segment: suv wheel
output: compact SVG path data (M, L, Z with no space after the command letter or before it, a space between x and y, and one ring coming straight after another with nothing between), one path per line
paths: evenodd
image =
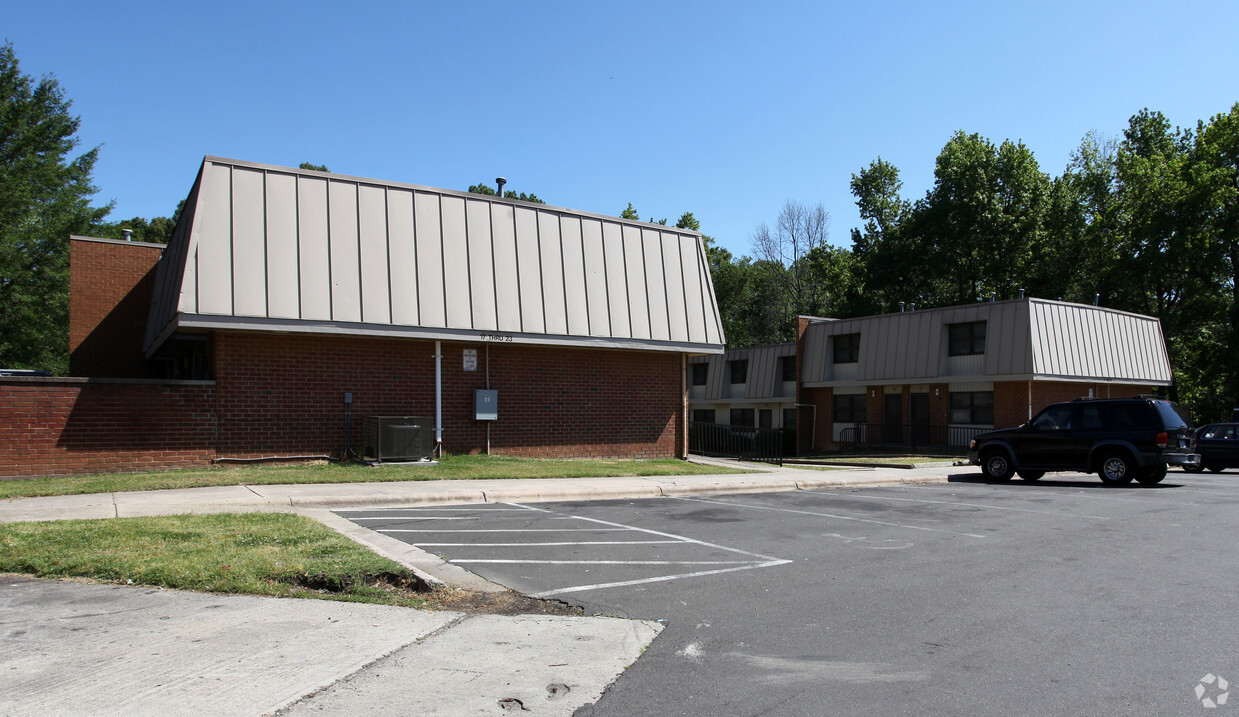
M1135 467L1128 454L1121 452L1114 452L1103 455L1099 466L1098 473L1104 484L1111 486L1120 486L1130 483L1135 476Z
M1014 473L1014 468L1004 451L997 449L991 449L982 455L982 470L985 476L993 480L1004 481L1010 480Z
M1136 475L1136 480L1142 485L1155 485L1161 482L1167 474L1167 464L1161 463L1139 470Z
M1020 478L1026 481L1035 481L1044 476L1044 471L1023 470L1019 470L1018 474Z

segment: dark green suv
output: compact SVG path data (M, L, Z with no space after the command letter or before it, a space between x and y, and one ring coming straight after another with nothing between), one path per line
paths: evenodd
M1037 480L1050 471L1073 471L1097 474L1106 485L1124 485L1134 479L1145 485L1157 484L1165 477L1168 465L1182 466L1188 469L1200 465L1201 457L1193 451L1193 432L1179 407L1171 401L1154 397L1137 397L1122 399L1082 399L1048 406L1027 423L1019 427L979 434L971 442L968 454L970 463L980 466L987 478L1008 481L1016 472L1025 480Z

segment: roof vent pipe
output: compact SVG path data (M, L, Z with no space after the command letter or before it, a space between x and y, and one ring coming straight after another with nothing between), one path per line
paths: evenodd
M1094 306L1099 306L1100 294L1096 292L1094 299Z
M1018 291L1018 295L1019 299L1024 299L1025 297L1025 290L1021 287Z
M991 292L990 297L989 299L990 303L994 303L996 300L996 294L995 292Z
M496 178L497 188L498 186L496 194L499 198L503 198L504 194L504 187L507 181L505 177L500 177Z
M899 309L900 313L904 313L905 311L905 302L901 301L899 303Z
M909 306L909 311L915 311L915 303L911 303Z
M132 233L133 233L131 229L122 229L123 237L125 241L132 241Z

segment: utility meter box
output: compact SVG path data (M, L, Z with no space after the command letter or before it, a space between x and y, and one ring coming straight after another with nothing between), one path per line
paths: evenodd
M482 421L493 421L497 420L497 390L481 389L475 390L475 419Z

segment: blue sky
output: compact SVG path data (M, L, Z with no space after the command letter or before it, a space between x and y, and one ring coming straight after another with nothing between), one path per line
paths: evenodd
M880 156L901 169L905 198L919 198L932 185L934 159L955 130L979 133L993 141L1021 140L1032 149L1044 172L1057 176L1088 131L1119 137L1129 117L1144 107L1161 111L1176 125L1192 126L1239 103L1239 5L1234 0L989 2L734 2L209 3L9 2L0 29L29 75L55 74L80 118L82 146L102 145L95 173L99 203L114 200L113 219L169 215L188 192L204 154L289 166L308 160L340 173L454 189L506 175L509 189L536 193L550 204L615 216L631 201L644 218L676 220L685 209L695 213L704 231L736 254L750 254L753 230L773 220L786 200L823 204L832 216L832 242L850 247L849 230L860 223L849 185L851 176Z

